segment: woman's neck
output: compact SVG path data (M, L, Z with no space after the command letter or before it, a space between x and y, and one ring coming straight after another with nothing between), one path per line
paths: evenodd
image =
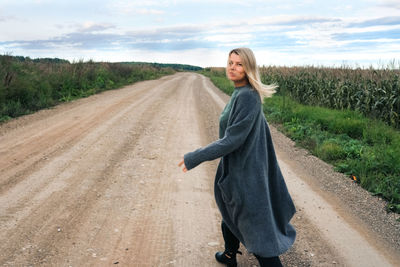
M246 78L245 80L234 82L234 86L237 87L242 87L247 85L248 84L249 84L248 80Z

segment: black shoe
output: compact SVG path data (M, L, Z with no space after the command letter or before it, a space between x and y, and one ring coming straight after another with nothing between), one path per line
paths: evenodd
M236 254L243 254L239 251L233 252L227 251L223 251L225 252L217 252L215 255L216 260L221 263L225 264L229 267L236 267L237 265Z

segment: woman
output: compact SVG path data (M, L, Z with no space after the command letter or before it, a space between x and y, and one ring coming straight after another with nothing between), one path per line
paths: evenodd
M295 212L295 208L286 186L277 161L268 125L262 112L262 99L272 95L276 86L268 86L261 84L254 54L249 48L239 48L230 51L226 73L227 77L234 82L235 88L230 100L224 109L220 117L219 134L220 139L206 146L184 155L184 159L177 165L182 167L184 172L193 168L205 161L221 158L215 178L214 190L216 202L222 216L222 232L225 243L225 251L216 253L215 257L219 262L232 266L237 266L236 255L241 242L250 253L254 253L261 266L282 266L278 256L290 248L294 242L296 234L295 230L289 222Z

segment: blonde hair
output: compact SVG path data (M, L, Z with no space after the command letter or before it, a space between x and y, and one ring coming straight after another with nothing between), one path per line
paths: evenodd
M229 62L229 58L232 53L234 53L240 57L246 76L250 84L259 94L262 101L263 101L264 97L271 97L276 91L277 85L275 84L266 85L262 83L260 78L259 71L257 66L255 57L251 49L243 47L234 49L229 52L228 62Z

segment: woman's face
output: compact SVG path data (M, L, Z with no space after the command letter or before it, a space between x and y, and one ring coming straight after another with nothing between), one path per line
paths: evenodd
M227 69L227 75L229 79L233 81L236 85L243 85L247 84L247 80L246 75L240 56L234 53L232 53L229 57Z

